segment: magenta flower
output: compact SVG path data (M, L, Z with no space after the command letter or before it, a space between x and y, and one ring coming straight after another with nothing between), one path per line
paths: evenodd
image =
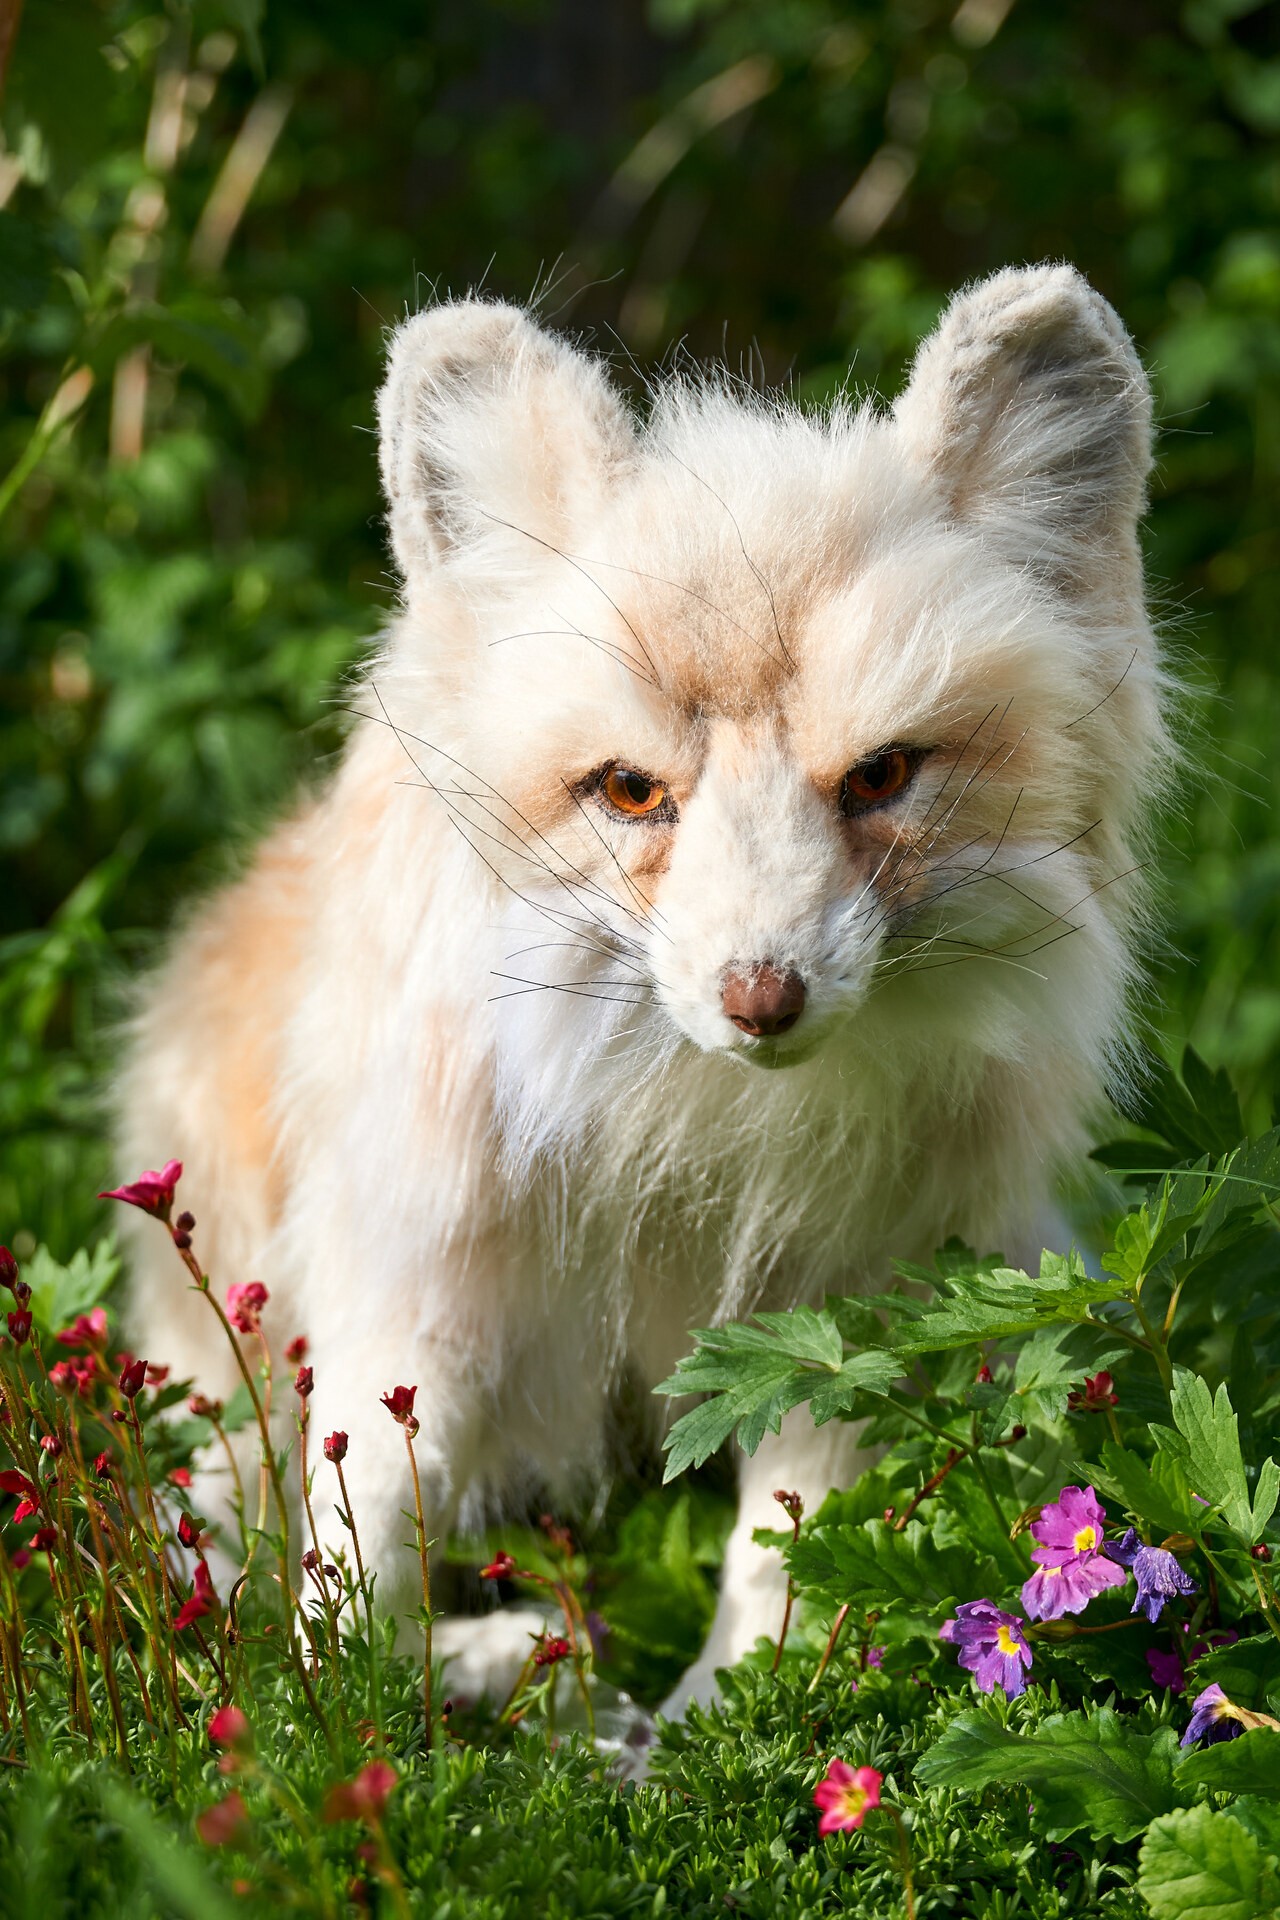
M330 1788L326 1796L322 1818L328 1823L344 1820L362 1820L374 1824L380 1821L391 1793L397 1785L398 1776L393 1766L385 1760L374 1760L361 1769L353 1781L340 1783Z
M1209 1745L1235 1737L1244 1731L1245 1722L1241 1712L1227 1697L1220 1686L1215 1683L1203 1690L1194 1702L1190 1721L1180 1744L1184 1747L1198 1743Z
M493 1562L480 1570L480 1578L487 1580L509 1579L516 1569L515 1559L508 1551L498 1551Z
M1053 1559L1058 1564L1063 1564L1073 1556L1097 1553L1102 1548L1106 1516L1092 1488L1065 1487L1056 1503L1045 1506L1029 1531L1041 1547L1053 1549Z
M852 1768L842 1760L832 1759L825 1775L814 1788L813 1799L821 1814L818 1829L820 1835L861 1828L867 1814L879 1806L883 1776L872 1767Z
M555 1665L571 1654L570 1642L562 1636L551 1636L544 1641L533 1657L535 1667L541 1668Z
M40 1493L38 1486L25 1474L17 1470L0 1470L0 1490L21 1496L13 1517L14 1523L19 1523L39 1511Z
M197 1817L195 1823L197 1835L203 1844L213 1847L231 1845L249 1830L249 1819L246 1806L241 1794L234 1790L221 1801L203 1810Z
M1125 1572L1103 1553L1084 1554L1061 1561L1058 1549L1042 1547L1033 1550L1032 1559L1038 1563L1035 1571L1020 1591L1022 1602L1032 1620L1048 1620L1082 1612L1092 1599L1107 1588L1125 1585Z
M991 1692L998 1683L1011 1699L1026 1689L1025 1670L1032 1664L1032 1655L1019 1618L998 1608L988 1599L958 1605L955 1617L945 1622L940 1630L940 1637L957 1647L960 1665L974 1674L981 1691Z
M241 1333L248 1334L256 1333L259 1329L261 1313L269 1299L268 1289L260 1282L253 1281L245 1283L233 1283L227 1288L226 1303L227 1313L233 1324Z
M1119 1540L1106 1547L1106 1553L1121 1566L1132 1569L1137 1586L1137 1593L1131 1613L1143 1612L1153 1625L1158 1621L1167 1601L1177 1597L1185 1597L1198 1591L1197 1586L1171 1552L1143 1544L1132 1527Z
M115 1199L137 1207L152 1216L167 1222L171 1212L176 1186L183 1172L182 1162L171 1159L161 1170L144 1172L137 1181L101 1193L96 1197Z
M1185 1692L1185 1677L1181 1660L1176 1652L1167 1652L1153 1648L1147 1650L1146 1657L1151 1673L1154 1686L1159 1689L1167 1689L1176 1694Z
M108 1328L106 1310L99 1305L88 1314L81 1313L71 1326L58 1332L56 1338L60 1343L73 1348L82 1347L102 1351L106 1348Z
M125 1359L118 1382L121 1393L129 1400L135 1399L145 1383L147 1368L146 1360Z
M1068 1409L1078 1411L1102 1411L1117 1404L1118 1397L1114 1391L1112 1375L1105 1369L1094 1376L1085 1376L1083 1390L1071 1390L1068 1395Z
M243 1712L233 1704L228 1704L215 1711L207 1723L207 1734L214 1744L231 1747L247 1743L250 1736L250 1724Z

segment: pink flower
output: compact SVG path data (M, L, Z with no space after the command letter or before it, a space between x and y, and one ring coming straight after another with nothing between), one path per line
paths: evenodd
M234 1789L221 1801L204 1810L197 1818L195 1823L198 1836L203 1843L214 1848L234 1843L248 1827L248 1813L241 1794Z
M184 1511L180 1516L177 1529L179 1542L186 1549L193 1550L198 1547L200 1539L200 1531L191 1514Z
M516 1564L514 1557L506 1551L499 1551L492 1562L480 1570L480 1579L491 1580L508 1579L515 1570Z
M118 1385L121 1393L129 1400L135 1399L145 1383L147 1368L146 1360L126 1360L121 1372Z
M1103 1369L1096 1376L1085 1376L1083 1391L1073 1389L1068 1395L1068 1409L1081 1411L1100 1411L1118 1404L1118 1396L1114 1393L1112 1375Z
M94 1460L94 1472L100 1479L109 1477L113 1463L111 1453L106 1449L97 1454Z
M233 1283L227 1288L226 1305L228 1315L237 1329L244 1334L252 1334L259 1330L260 1316L269 1299L268 1291L261 1282L252 1281L245 1283Z
M326 1796L323 1816L326 1822L353 1819L363 1819L375 1823L380 1820L388 1799L399 1779L394 1768L385 1760L374 1760L367 1764L352 1782L334 1785Z
M381 1396L382 1403L399 1423L408 1427L412 1421L416 1428L413 1413L417 1387L397 1386L389 1393Z
M284 1349L284 1357L289 1364L297 1366L306 1359L308 1351L308 1340L303 1336L298 1336L289 1342Z
M107 1343L107 1316L104 1308L98 1305L88 1315L81 1313L70 1327L58 1332L56 1338L60 1343L72 1348L81 1347L104 1351Z
M227 1704L216 1711L210 1718L207 1728L208 1735L213 1744L229 1747L245 1744L250 1736L250 1725L244 1713L235 1704Z
M215 1610L219 1604L206 1561L200 1560L196 1566L192 1593L183 1604L174 1622L175 1630L181 1631L197 1620L204 1617Z
M340 1463L345 1458L348 1448L348 1434L340 1430L332 1433L324 1439L323 1449L326 1459L334 1463Z
M1054 1550L1053 1558L1062 1564L1073 1556L1089 1555L1101 1551L1106 1517L1092 1487L1083 1488L1070 1486L1063 1489L1058 1501L1045 1506L1031 1526L1031 1533L1040 1546Z
M1145 1653L1155 1687L1179 1694L1185 1692L1185 1675L1181 1659L1177 1653L1151 1648Z
M832 1759L825 1775L814 1789L813 1799L822 1816L819 1822L819 1834L825 1836L835 1832L860 1828L868 1812L878 1807L883 1776L871 1767L853 1769L840 1759Z
M1033 1551L1033 1559L1038 1563L1035 1571L1021 1589L1021 1602L1032 1620L1050 1620L1082 1612L1092 1599L1108 1588L1126 1584L1126 1574L1104 1552L1061 1558L1060 1548L1038 1548Z
M175 1467L168 1476L172 1484L182 1489L189 1489L192 1484L192 1475L189 1469L185 1467Z
M49 1381L57 1388L87 1399L90 1395L97 1376L97 1366L94 1357L87 1355L82 1358L55 1362L49 1370Z
M99 1193L98 1197L115 1199L137 1207L152 1216L167 1222L171 1211L176 1186L183 1170L181 1161L171 1160L159 1171L146 1171L136 1182Z

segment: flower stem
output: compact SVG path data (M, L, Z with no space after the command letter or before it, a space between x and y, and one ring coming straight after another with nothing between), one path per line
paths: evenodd
M840 1635L851 1608L851 1602L845 1602L839 1609L835 1617L822 1657L807 1689L807 1693L812 1693L818 1686L834 1653Z
M887 1813L893 1822L897 1833L900 1865L904 1885L906 1920L916 1920L916 1910L909 1844L904 1823L896 1808L882 1804L882 1810Z
M416 1521L423 1595L425 1644L423 1693L425 1745L429 1753L433 1743L432 1694L432 1621L428 1551L420 1481L413 1445L413 1428L407 1423L404 1429L414 1488Z

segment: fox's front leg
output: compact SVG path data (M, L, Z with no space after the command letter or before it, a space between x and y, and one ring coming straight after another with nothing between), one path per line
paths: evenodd
M846 1487L879 1457L880 1449L867 1449L860 1444L861 1427L834 1421L816 1430L806 1406L786 1415L779 1436L767 1435L754 1456L740 1458L738 1515L726 1546L717 1608L703 1651L661 1707L664 1714L675 1717L693 1701L706 1702L716 1694L716 1669L732 1665L750 1651L762 1634L775 1640L782 1627L787 1579L785 1566L778 1550L758 1547L751 1536L756 1529L782 1530L788 1521L773 1496L776 1490L800 1493L810 1514L833 1487Z

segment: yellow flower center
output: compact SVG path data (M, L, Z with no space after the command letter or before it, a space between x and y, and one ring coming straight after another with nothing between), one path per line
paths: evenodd
M1095 1549L1098 1543L1098 1534L1095 1527L1088 1525L1078 1530L1073 1537L1073 1543L1076 1551L1081 1552Z
M996 1643L1001 1653L1007 1656L1016 1656L1018 1652L1018 1647L1012 1636L1010 1628L1002 1623L997 1630Z
M840 1812L844 1816L855 1819L861 1815L868 1798L866 1789L856 1786L851 1786L842 1791Z

